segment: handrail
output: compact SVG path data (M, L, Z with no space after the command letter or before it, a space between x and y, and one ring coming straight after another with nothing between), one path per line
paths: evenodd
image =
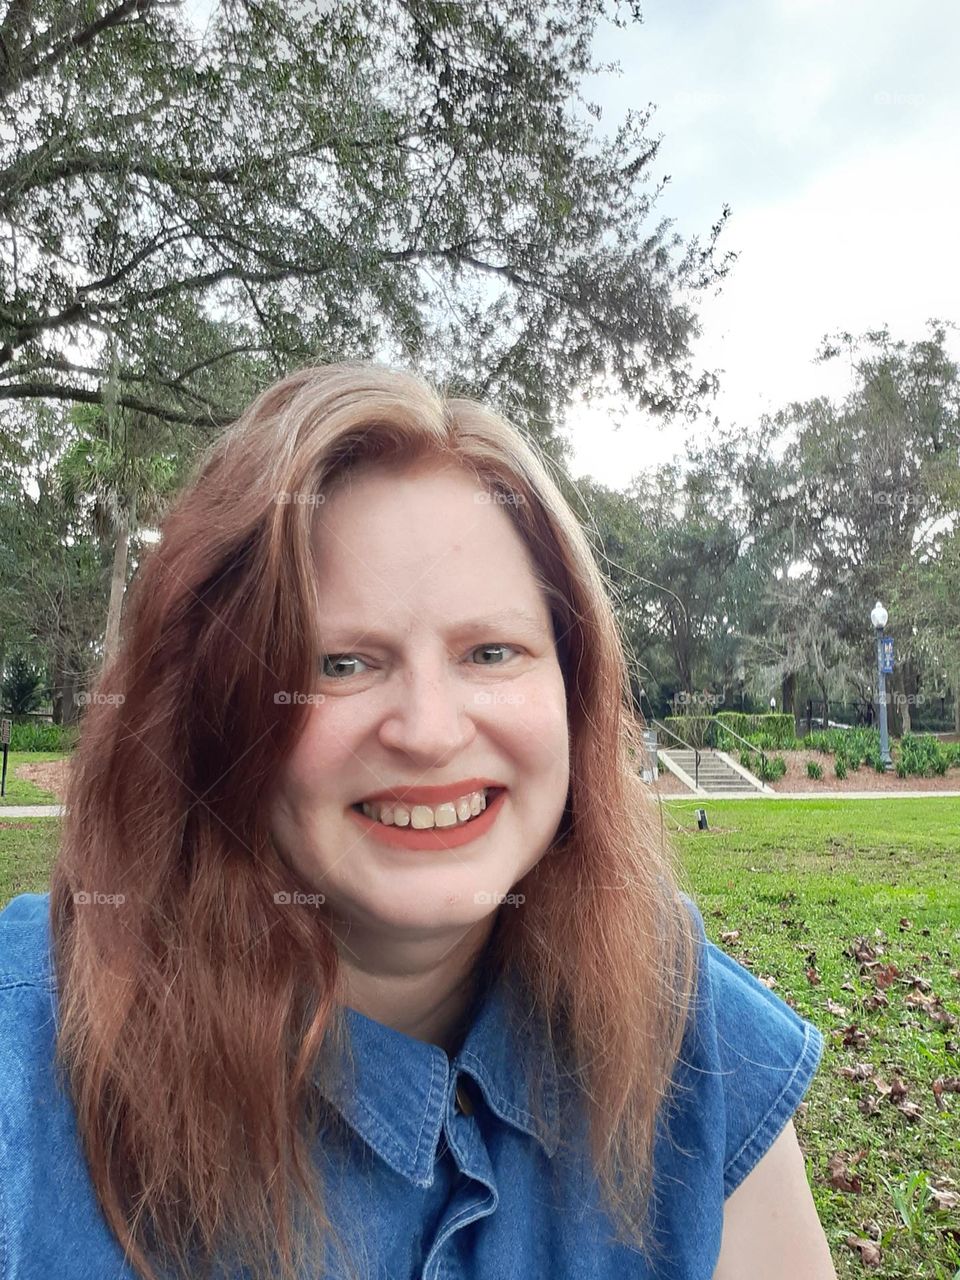
M695 786L699 789L699 782L700 752L698 748L685 741L659 720L653 719L650 723L659 730L675 740L686 750L692 749L695 754Z
M765 768L766 757L764 752L758 747L750 742L728 726L722 722L715 716L708 717L708 719L718 725L722 731L729 734L739 742L743 743L747 749L758 753L760 757L762 768Z

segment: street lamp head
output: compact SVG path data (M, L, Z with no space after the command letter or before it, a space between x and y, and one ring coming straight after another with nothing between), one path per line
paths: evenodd
M880 601L877 601L870 615L872 624L876 628L883 628L886 624L888 620L888 613Z

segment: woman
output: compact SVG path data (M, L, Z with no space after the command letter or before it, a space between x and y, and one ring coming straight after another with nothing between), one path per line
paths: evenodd
M301 370L268 389L209 451L133 585L120 654L103 672L84 721L50 895L20 895L0 917L5 963L0 1005L2 1279L197 1276L519 1277L827 1280L835 1276L790 1120L823 1051L819 1032L706 940L699 911L679 890L658 817L627 750L638 749L620 636L586 540L537 453L497 414L382 366L345 364Z

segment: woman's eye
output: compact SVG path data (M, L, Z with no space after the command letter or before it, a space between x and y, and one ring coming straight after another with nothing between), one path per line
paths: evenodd
M342 672L337 672L328 669L328 663L331 668L347 663L364 663L357 655L345 654L334 654L332 655L323 655L320 661L321 675L336 678L344 674L349 675L357 673L352 671Z
M487 644L479 646L471 652L476 653L483 653L488 654L492 651L510 650L514 647L504 644ZM501 662L495 659L493 662L482 662L478 665L501 665Z
M330 654L321 656L320 668L322 676L337 679L361 673L356 670L342 669L350 664L366 665L364 660L353 654ZM505 659L501 655L504 651L515 652L514 647L504 644L484 644L473 649L470 655L483 654L486 659L475 665L501 665Z

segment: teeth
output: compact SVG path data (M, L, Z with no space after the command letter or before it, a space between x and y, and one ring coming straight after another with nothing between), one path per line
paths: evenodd
M413 829L424 829L450 827L464 823L485 810L487 802L487 788L436 806L419 805L405 806L396 802L364 802L361 809L365 815L386 825L409 826Z

